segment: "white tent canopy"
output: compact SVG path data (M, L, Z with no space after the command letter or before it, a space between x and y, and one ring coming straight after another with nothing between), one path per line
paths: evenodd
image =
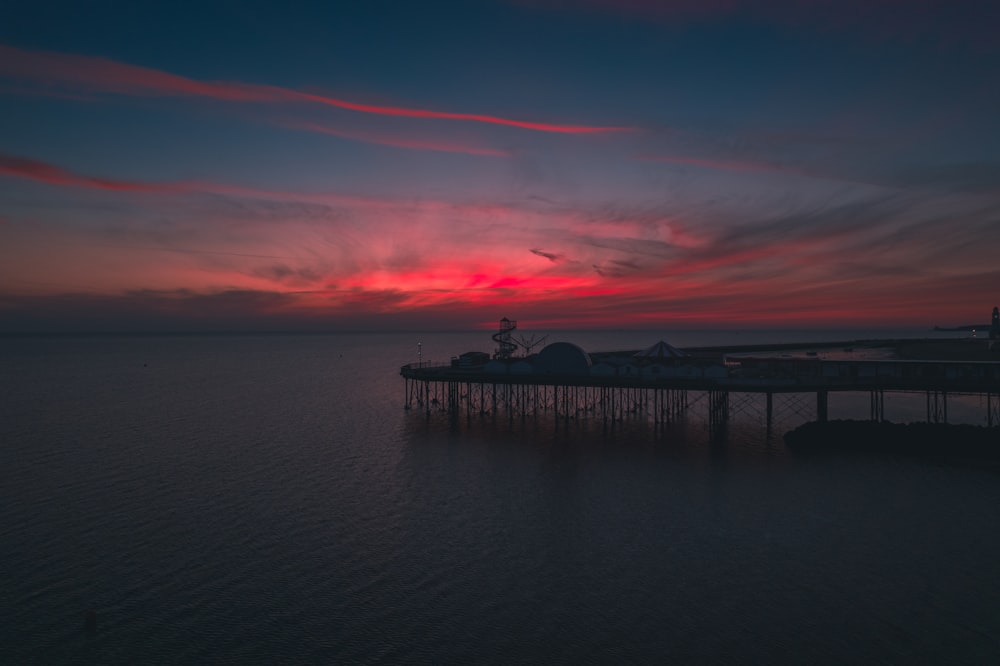
M681 350L661 340L650 347L634 354L634 357L638 359L655 360L668 360L686 358L690 356Z

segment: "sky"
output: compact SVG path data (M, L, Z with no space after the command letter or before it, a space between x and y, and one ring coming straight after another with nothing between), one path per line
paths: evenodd
M533 328L834 327L923 326L985 323L1000 298L1000 71L1000 3L978 0L479 0L468 2L282 2L5 3L0 12L0 331L435 330L493 327L504 316Z

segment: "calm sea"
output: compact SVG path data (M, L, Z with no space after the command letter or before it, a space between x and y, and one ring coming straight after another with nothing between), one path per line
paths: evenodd
M605 430L600 422L462 418L455 429L445 417L405 411L400 365L418 358L445 360L463 351L493 349L487 333L278 336L67 337L2 339L0 370L0 664L323 663L998 663L1000 652L1000 471L969 464L869 455L796 457L764 432L759 405L736 401L728 438L713 442L697 402L687 420L665 430L634 421ZM648 346L661 337L680 345L845 339L868 332L589 333L554 335L594 351ZM809 399L776 403L779 421L788 427L813 417ZM885 399L888 418L920 413L921 400L891 395ZM866 416L868 395L831 404L831 417ZM972 423L986 418L973 397L951 408ZM84 629L91 611L97 628Z

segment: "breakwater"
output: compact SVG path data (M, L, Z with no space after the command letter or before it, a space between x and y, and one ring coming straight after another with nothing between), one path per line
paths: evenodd
M786 447L797 453L846 452L872 452L911 455L926 457L971 458L979 460L1000 461L1000 426L986 427L972 425L917 422L904 424L900 423L847 420L833 420L825 422L808 422L784 434Z

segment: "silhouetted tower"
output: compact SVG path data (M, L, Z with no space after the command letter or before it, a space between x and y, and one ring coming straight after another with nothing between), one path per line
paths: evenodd
M990 331L990 339L1000 339L1000 308L994 306L992 313L992 317Z
M513 341L512 334L517 326L516 321L512 321L505 317L500 320L500 324L498 332L493 334L492 338L498 345L494 355L494 359L505 360L509 359L518 347L517 343Z

